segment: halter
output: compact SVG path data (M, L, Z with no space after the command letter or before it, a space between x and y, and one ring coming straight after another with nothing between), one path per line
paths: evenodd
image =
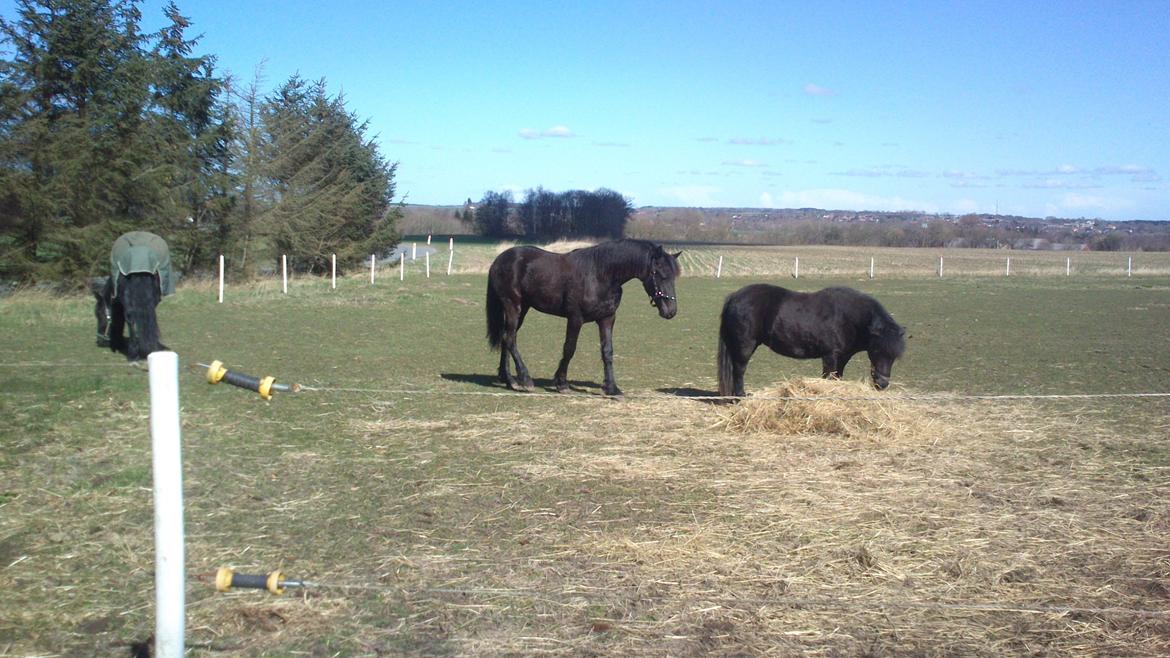
M659 287L652 272L651 277L649 277L654 289L649 299L651 305L655 305L660 301L675 301L677 297L665 294Z
M653 293L650 297L650 301L651 305L655 305L659 300L673 301L677 298L674 296L667 295L655 286L655 289Z

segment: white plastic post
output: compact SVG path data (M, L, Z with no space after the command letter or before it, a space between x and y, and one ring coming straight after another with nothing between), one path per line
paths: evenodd
M181 432L178 377L178 354L168 351L151 353L148 357L149 387L151 404L150 427L152 442L153 495L154 503L156 617L155 654L161 658L182 658L185 650L185 594L186 588L181 456Z
M282 285L283 293L287 295L287 256L282 253Z
M430 278L430 259L429 257L430 253L428 250L425 254L425 260L426 278Z
M405 263L405 251L400 252L400 281L404 281Z
M375 255L371 253L370 262L370 281L371 285L374 284L375 278L375 270L376 266Z
M218 272L219 276L218 293L218 303L222 304L224 297L224 282L225 266L223 254L220 254L218 260Z
M721 273L723 262L724 257L720 254L717 266L716 274L716 278L721 278Z
M453 251L454 250L454 246L453 245L454 241L453 237L449 237L449 251Z
M939 259L938 271L938 275L941 279L943 277L944 269L944 259L941 255Z
M336 254L334 253L331 257L331 276L332 280L331 285L332 285L332 289L336 289Z
M874 257L871 257L869 272L869 278L873 279L875 276L875 261Z
M1067 257L1066 260L1066 276L1070 276L1071 274L1071 257Z
M1006 260L1005 276L1010 276L1011 270L1010 266L1011 264L1011 260L1009 256Z
M1127 267L1127 276L1132 276L1132 256L1130 256L1129 258L1128 256Z
M799 257L795 257L794 265L793 278L799 278Z
M432 235L430 234L428 234L427 239L427 244L428 246L431 245L432 239Z
M412 243L412 261L417 259L417 243Z
M452 248L449 252L449 255L447 269L447 275L450 276L452 271L453 257L454 252Z

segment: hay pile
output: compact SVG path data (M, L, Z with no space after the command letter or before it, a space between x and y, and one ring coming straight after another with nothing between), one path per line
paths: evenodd
M771 433L789 435L827 435L854 438L885 438L894 439L917 435L925 435L934 428L936 421L921 405L899 398L899 393L877 391L865 382L812 378L803 378L779 382L728 408L715 426L739 433Z

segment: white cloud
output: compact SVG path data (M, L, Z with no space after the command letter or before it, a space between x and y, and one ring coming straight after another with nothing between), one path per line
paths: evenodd
M521 138L526 139L559 138L570 138L575 136L571 129L563 125L557 125L544 130L537 130L529 128L523 128L517 133Z
M1124 214L1132 211L1135 205L1131 200L1102 196L1077 193L1069 193L1054 202L1046 203L1046 214L1054 216L1067 216L1071 214L1082 215L1092 213L1107 215Z
M736 145L747 145L770 146L791 144L791 141L780 138L731 138L728 143Z
M699 186L678 186L660 189L659 192L666 197L677 200L687 206L708 206L715 205L715 194L721 191L719 187L697 185Z
M811 83L809 83L804 85L803 89L804 93L814 96L835 96L836 92L830 89Z
M827 209L893 211L913 209L928 212L939 212L938 204L912 200L897 196L889 197L863 194L849 190L823 188L797 191L785 191L781 193L778 202L779 207L791 207L795 208L810 207Z

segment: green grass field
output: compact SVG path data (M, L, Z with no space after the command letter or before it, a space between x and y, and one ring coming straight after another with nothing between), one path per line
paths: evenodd
M412 266L404 283L391 268L372 285L360 271L338 282L296 277L285 296L278 280L230 287L221 306L207 283L189 282L159 307L164 341L180 354L188 557L188 656L575 655L1164 655L1170 651L1170 448L1166 398L970 401L902 400L908 394L1108 394L1170 391L1170 255L1135 254L1134 277L1125 277L1125 254L1013 255L1013 277L1002 276L1001 253L946 252L947 275L936 276L937 251L875 250L879 277L868 279L869 252L821 249L683 247L686 276L678 282L679 316L660 320L636 281L628 285L615 330L615 371L624 399L601 397L597 332L586 327L569 374L574 394L546 395L560 352L564 320L530 313L519 344L542 393L514 394L492 384L497 361L484 339L484 271L495 251L490 245L457 247L456 276L446 277L445 240L429 280ZM0 655L125 655L153 632L153 536L146 371L94 346L91 302L19 292L0 301ZM875 295L912 336L879 413L926 422L929 429L898 438L733 431L720 421L728 409L685 397L715 391L716 321L724 295L757 279L804 290L847 284ZM251 574L277 569L321 586L279 597L249 590L219 594L198 579L223 565ZM265 402L253 393L205 382L197 363L218 359L239 371L314 387ZM761 392L775 381L817 376L821 366L758 351L748 370L747 390ZM859 381L867 369L863 354L845 371ZM712 276L718 255L725 255L723 279ZM1064 277L1066 256L1083 267ZM784 269L801 257L801 279ZM881 263L904 265L886 276Z

